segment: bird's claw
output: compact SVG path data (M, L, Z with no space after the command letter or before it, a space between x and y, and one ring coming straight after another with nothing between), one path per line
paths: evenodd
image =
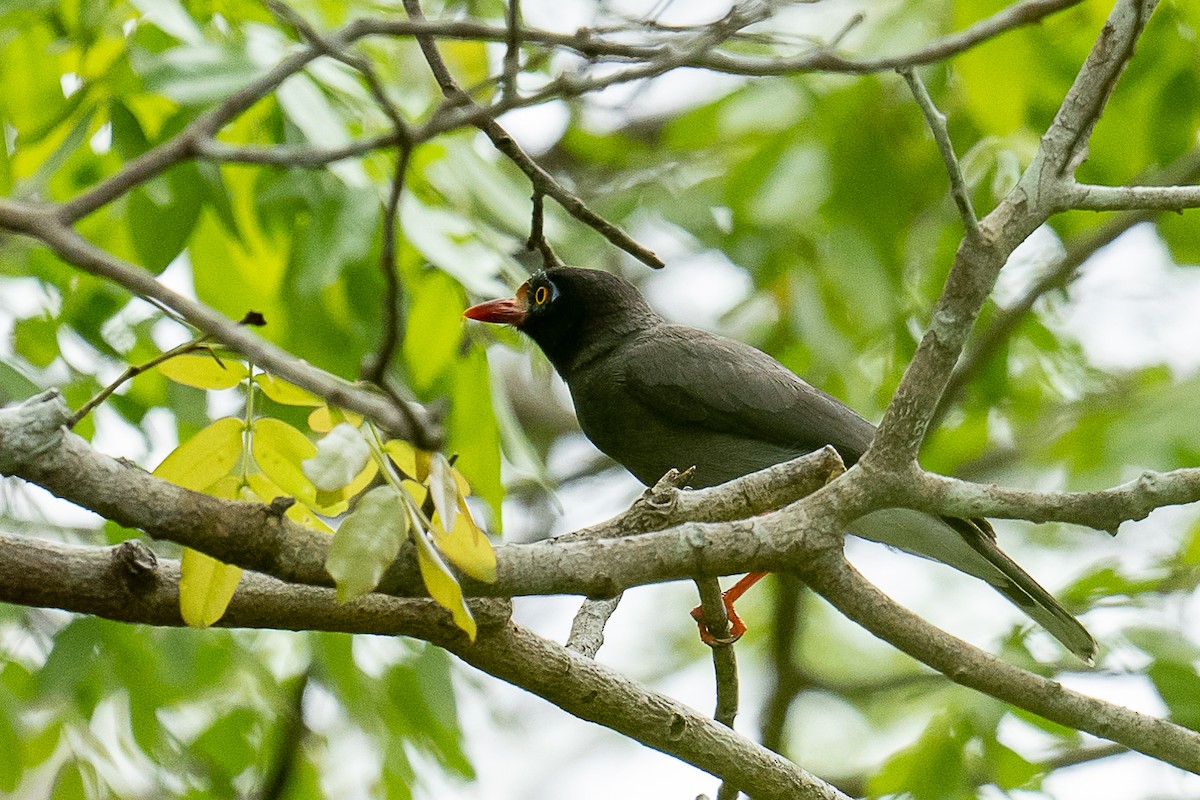
M710 647L726 646L735 643L748 629L734 609L733 600L723 594L723 601L728 619L729 636L719 637L712 634L704 620L703 606L698 606L689 613L697 623L701 640Z

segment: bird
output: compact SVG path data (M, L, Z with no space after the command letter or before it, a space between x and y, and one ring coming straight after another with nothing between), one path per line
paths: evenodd
M652 485L671 469L695 468L688 483L694 488L711 487L831 445L849 467L870 447L876 427L841 401L811 385L769 355L745 343L691 327L668 322L651 307L631 282L605 271L558 265L535 273L511 297L475 304L464 312L465 319L512 325L536 343L568 386L580 427L589 440L646 485ZM889 508L869 513L848 525L848 533L941 563L988 583L1082 660L1092 664L1098 645L1084 627L1045 589L1001 550L987 519L947 517L909 509ZM732 600L762 575L754 572L725 594L733 623Z

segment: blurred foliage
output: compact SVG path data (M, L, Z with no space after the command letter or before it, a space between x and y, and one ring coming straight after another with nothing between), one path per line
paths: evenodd
M760 347L872 419L881 415L910 357L961 236L942 165L917 108L895 74L860 77L814 75L724 82L660 109L640 101L618 114L586 98L565 104L569 124L539 159L602 215L663 247L675 271L716 252L751 288L716 324ZM457 721L448 658L430 647L322 635L149 629L8 606L0 610L0 792L22 797L252 796L280 763L292 763L281 797L315 797L352 789L375 797L410 798L430 762L459 779L473 776ZM185 162L83 219L80 231L102 248L181 285L235 320L253 308L266 316L264 336L314 364L352 380L377 346L382 319L381 222L394 153L383 151L316 170ZM0 0L0 194L63 202L119 170L272 65L298 41L255 0ZM516 341L509 333L464 332L459 315L469 301L504 293L526 270L514 257L527 233L530 189L522 174L468 132L443 135L412 153L396 241L406 327L392 371L422 399L445 411L447 446L497 532L507 485L571 480L574 468L551 470L536 462L567 429L514 396L493 397L486 343ZM1155 469L1198 466L1196 379L1154 364L1112 375L1090 365L1057 313L1070 298L1061 293L1040 303L970 384L925 448L927 468L1036 487L1097 488ZM914 666L813 605L795 655L821 696L874 736L851 753L818 752L806 766L833 774L867 773L866 791L928 798L975 797L987 783L1002 793L1039 790L1046 754L1079 746L1078 735L941 682L914 680ZM12 322L0 367L0 399L12 402L54 385L78 408L123 369L191 337L157 310L23 240L0 236L0 314ZM978 210L989 210L1028 163L1110 6L1090 0L922 72L952 131ZM1092 555L1051 527L1037 543L1075 559L1064 598L1079 609L1130 611L1104 630L1114 670L1139 676L1178 723L1200 726L1198 654L1163 609L1186 603L1200 581L1200 526L1137 560ZM1159 8L1094 135L1081 180L1117 185L1165 168L1195 150L1200 116L1200 3L1169 0ZM237 118L218 137L229 144L334 146L386 132L388 124L360 75L322 59ZM75 431L90 439L99 426L146 452L163 452L163 424L184 442L229 411L229 396L178 385L149 371L123 387ZM900 52L996 12L999 0L914 0L872 9L849 43L865 54ZM374 61L396 106L419 120L442 99L413 42L374 38L355 48ZM547 203L547 228L563 259L646 279L646 270ZM366 1L305 0L290 4L322 30L394 8ZM1158 235L1180 265L1200 262L1200 214L1156 221ZM445 51L456 73L469 82L498 69L498 50L463 43ZM1000 643L1005 658L1050 675L1060 668L1016 628ZM1053 219L1051 235L1068 248L1104 222L1103 215L1075 213ZM503 2L448 2L441 10L500 22ZM129 534L110 527L94 536L60 529L57 535L104 543ZM349 748L369 766L361 776L338 773ZM271 414L298 428L304 416L263 399ZM548 399L540 366L528 380L537 406ZM1041 747L1017 748L1011 730L1036 737ZM698 652L681 644L674 651L680 668ZM296 739L297 695L305 699L302 735ZM1004 312L989 305L981 326Z

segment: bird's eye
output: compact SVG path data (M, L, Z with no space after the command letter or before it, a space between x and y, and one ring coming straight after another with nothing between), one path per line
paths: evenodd
M535 289L534 298L536 304L541 305L545 303L549 296L549 289L545 286L540 286Z

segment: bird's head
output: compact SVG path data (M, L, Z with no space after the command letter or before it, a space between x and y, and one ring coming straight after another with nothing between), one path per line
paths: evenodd
M513 325L534 340L561 373L569 369L581 354L590 354L597 349L609 349L630 333L660 321L633 285L621 278L603 271L568 267L560 267L537 272L517 290L514 297L489 301L467 308L463 317L480 321Z

